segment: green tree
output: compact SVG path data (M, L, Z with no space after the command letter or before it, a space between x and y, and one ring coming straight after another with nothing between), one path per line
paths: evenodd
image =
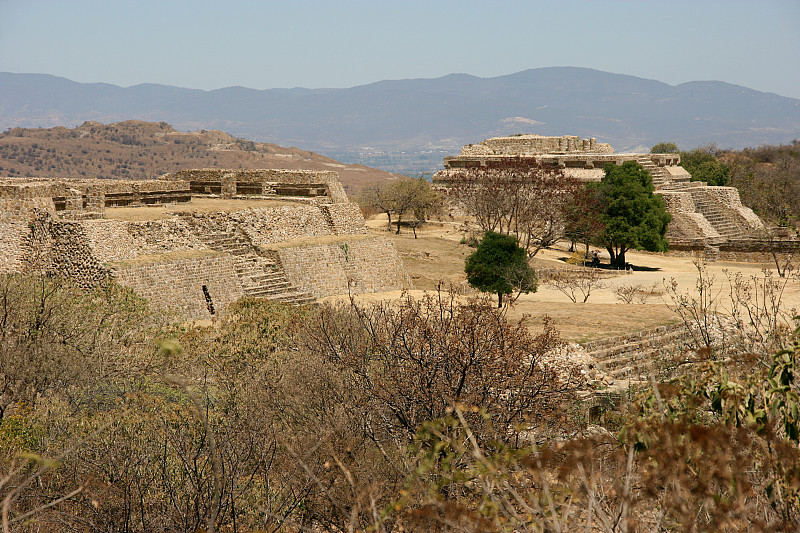
M717 159L717 148L713 144L702 147L699 147L689 151L684 151L680 152L681 158L681 164L691 175L692 181L703 181L713 186L724 186L728 183L730 176L730 167Z
M660 197L653 194L654 189L651 176L642 166L632 160L619 166L609 163L604 167L605 175L601 181L593 186L599 194L603 208L600 217L605 227L598 240L604 245L610 254L611 265L620 268L626 268L625 253L630 248L652 251L666 251L669 243L664 237L671 216L666 210L664 202Z
M665 154L678 153L680 152L675 142L660 142L652 147L650 153L653 154Z
M534 272L527 261L527 255L524 248L520 247L515 237L509 236L487 231L475 252L468 256L465 263L465 271L470 285L484 292L496 293L498 297L498 307L502 306L502 296L517 291L518 295L522 293L535 292L537 288L537 281Z

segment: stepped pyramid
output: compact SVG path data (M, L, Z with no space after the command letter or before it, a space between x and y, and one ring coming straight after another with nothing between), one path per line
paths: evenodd
M620 165L627 161L636 161L651 174L656 192L662 196L672 217L666 236L669 240L671 249L704 251L708 260L716 259L722 247L733 247L745 250L757 248L765 233L764 223L749 209L743 206L736 188L710 186L702 182L691 181L691 176L680 164L680 154L615 153L609 144L598 143L596 139L581 139L576 136L551 137L536 135L519 135L491 138L477 144L464 146L459 155L444 158L444 168L433 176L434 183L446 188L450 179L470 168L489 168L493 165L512 158L563 171L567 175L583 181L600 181L604 175L603 168L608 163Z

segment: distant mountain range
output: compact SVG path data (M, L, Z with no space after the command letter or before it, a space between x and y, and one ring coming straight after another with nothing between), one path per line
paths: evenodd
M800 137L800 100L784 97L718 81L696 81L673 86L658 81L582 68L551 66L488 79L455 73L441 78L385 81L344 89L281 89L259 90L236 87L207 91L144 83L126 88L101 83L85 84L49 75L0 73L0 128L74 126L90 119L106 123L132 119L168 122L180 130L216 129L257 141L297 146L349 162L358 162L396 171L404 168L438 168L442 156L456 153L460 146L493 136L520 133L590 136L611 144L617 151L642 150L662 141L671 141L686 149L710 142L727 149L787 142Z

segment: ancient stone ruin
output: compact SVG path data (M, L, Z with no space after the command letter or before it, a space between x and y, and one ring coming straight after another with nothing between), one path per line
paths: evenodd
M453 177L471 168L491 167L495 163L512 158L562 170L567 175L583 181L600 181L604 175L603 167L608 163L619 165L627 161L637 161L651 174L657 194L662 196L672 217L666 236L672 250L702 251L710 261L724 255L735 255L740 252L767 251L783 246L794 249L797 243L777 240L769 237L760 218L742 204L737 190L732 187L709 186L703 182L691 181L691 176L680 164L680 154L615 153L610 145L574 136L553 137L534 135L520 135L508 137L498 137L462 147L460 155L444 158L445 169L434 175L433 182L445 188Z
M154 180L134 181L11 178L0 181L0 273L36 271L67 276L86 288L104 284L113 278L149 300L153 307L174 310L181 318L200 319L223 313L230 304L244 295L303 304L332 294L373 292L408 288L410 282L391 240L369 235L358 206L349 202L335 172L280 170L186 170Z

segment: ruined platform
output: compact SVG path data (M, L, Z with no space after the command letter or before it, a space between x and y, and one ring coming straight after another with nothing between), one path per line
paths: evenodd
M444 168L433 176L434 183L445 188L454 177L474 168L490 168L505 161L512 160L561 171L566 175L582 181L600 181L604 175L603 167L609 163L620 165L628 161L634 161L642 165L652 176L656 193L662 196L672 217L666 233L672 250L704 251L708 259L716 259L721 251L746 251L752 248L762 249L766 231L763 221L748 208L742 205L736 188L709 186L702 182L691 181L691 175L681 166L679 154L614 153L610 145L574 136L553 137L534 135L520 135L508 137L497 137L463 147L459 155L444 158Z
M114 279L132 288L157 308L172 309L182 318L206 318L224 312L231 303L244 295L294 303L307 303L331 294L385 291L409 287L409 280L391 240L370 236L359 208L347 199L335 172L200 169L185 171L147 181L9 179L0 182L0 272L38 271L66 276L88 288Z

